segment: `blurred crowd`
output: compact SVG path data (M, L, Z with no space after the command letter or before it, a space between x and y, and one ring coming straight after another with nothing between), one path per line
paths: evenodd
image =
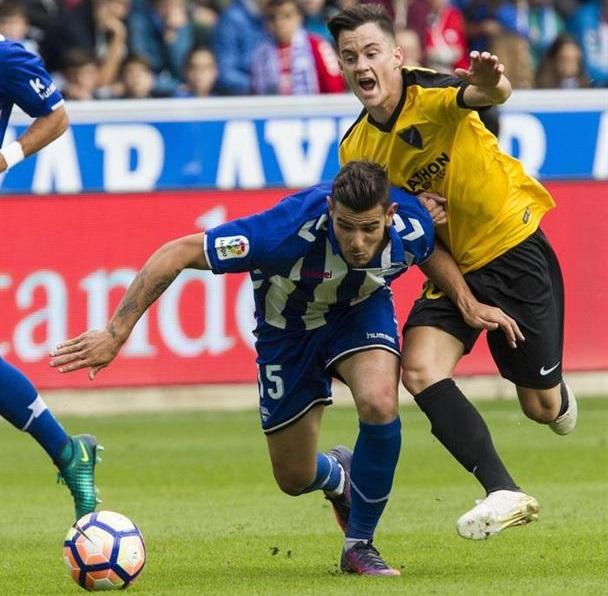
M23 43L28 49L41 55L66 97L75 100L103 98L192 97L215 95L294 95L345 92L336 54L326 23L333 14L359 0L0 0L0 34ZM383 4L395 22L398 43L403 48L406 66L422 65L444 72L467 65L470 50L487 50L499 55L514 88L569 88L608 87L608 0L366 0Z

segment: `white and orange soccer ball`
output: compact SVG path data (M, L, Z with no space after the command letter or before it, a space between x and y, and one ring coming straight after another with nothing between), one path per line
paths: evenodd
M69 529L64 542L64 559L74 581L82 587L90 591L120 589L125 588L135 581L143 569L146 556L145 545L141 534L133 522L125 516L118 513L107 511L100 511L83 516Z

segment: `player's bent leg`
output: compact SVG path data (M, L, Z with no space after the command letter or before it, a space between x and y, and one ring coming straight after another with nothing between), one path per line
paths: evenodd
M350 514L350 468L352 453L347 447L338 446L325 453L317 453L317 446L323 407L315 407L296 423L280 431L267 435L268 446L275 478L282 491L292 496L297 496L317 490L323 490L326 498L330 501L340 528L345 532Z
M516 387L518 396L522 410L527 417L541 424L548 424L554 421L557 417L559 412L561 399L560 394L560 385L546 389L536 389L519 386Z
M464 351L464 346L457 338L442 330L431 326L417 326L408 328L405 332L402 353L402 382L406 389L415 396L430 386L444 379L452 377L454 370Z
M384 561L372 543L376 527L390 495L401 444L401 425L398 413L398 392L399 360L394 352L375 348L353 353L334 364L337 372L350 388L357 407L360 421L358 436L353 453L350 472L350 486L351 508L341 560L341 568L343 572L377 576L391 576L400 575L399 570L393 568Z
M517 393L523 412L531 419L542 424L547 424L557 434L564 435L570 433L576 426L578 411L576 398L570 387L563 380L560 384L549 389L534 389L517 385Z
M303 493L314 481L317 475L317 463L318 457L317 448L321 422L324 408L318 406L310 409L307 413L294 423L280 430L266 435L269 452L275 479L280 489L288 495L297 496Z

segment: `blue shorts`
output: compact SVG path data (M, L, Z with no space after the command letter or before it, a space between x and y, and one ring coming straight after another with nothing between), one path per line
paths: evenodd
M263 431L268 435L295 422L317 404L331 405L331 389L332 365L340 359L352 353L372 348L386 349L400 357L399 335L392 297L391 289L382 289L354 306L329 313L325 326L312 330L284 330L266 324L258 325L256 346L258 369L258 384L260 395L260 414Z

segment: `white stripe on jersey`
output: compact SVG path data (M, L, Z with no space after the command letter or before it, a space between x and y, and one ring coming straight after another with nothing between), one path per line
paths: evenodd
M308 303L306 312L301 316L306 330L311 330L323 326L326 322L325 315L328 311L330 305L337 303L337 292L339 287L347 273L348 268L345 262L339 254L334 254L330 241L326 238L324 271L331 271L331 277L323 280L315 287L314 294L314 300Z
M288 278L277 275L269 277L270 285L265 297L265 319L268 324L282 329L286 329L286 320L282 313L285 308L289 296L294 290L296 286L294 282L300 280L300 271L304 260L302 256L294 265L291 270Z
M386 285L386 282L383 276L374 272L368 271L359 289L359 297L353 301L351 301L351 305L357 303L371 295L377 289Z

